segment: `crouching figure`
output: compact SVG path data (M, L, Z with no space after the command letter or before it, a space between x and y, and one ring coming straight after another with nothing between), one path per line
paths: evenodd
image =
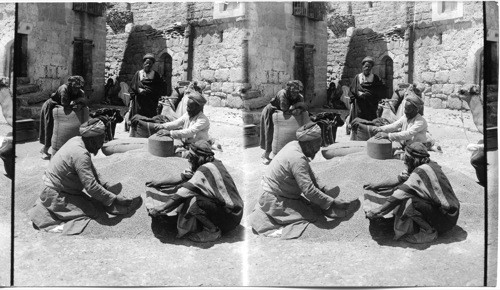
M425 243L435 241L438 235L450 230L456 225L459 215L460 204L448 179L438 164L430 160L426 147L421 142L415 142L405 147L404 163L407 167L407 171L399 175L397 179L384 181L377 184L364 184L364 189L373 191L377 193L392 193L382 204L366 212L366 217L370 219L381 218L392 210L394 214L394 222L395 240L401 239L413 243Z
M148 188L146 204L150 217L171 216L177 209L177 237L184 237L196 242L210 242L219 239L221 235L234 229L240 224L243 212L243 202L231 176L220 160L214 159L214 154L209 143L203 139L190 145L188 157L191 168L182 173L180 179L176 180L170 176L162 180L153 180L145 183ZM165 192L170 194L160 194Z
M344 218L350 216L359 208L360 202L356 199L348 202L337 200L327 194L331 191L315 177L309 163L320 149L322 141L321 130L317 124L311 122L297 129L296 136L298 141L291 141L276 155L269 165L262 179L263 192L249 218L252 227L255 232L262 235L284 239L299 238L308 225L317 221L322 217L337 218Z

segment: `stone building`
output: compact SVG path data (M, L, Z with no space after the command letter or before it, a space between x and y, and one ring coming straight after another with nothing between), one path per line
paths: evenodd
M157 61L156 68L168 82L175 84L182 80L201 80L210 84L205 92L209 105L255 110L264 107L287 80L298 79L303 81L305 88L305 97L310 104L319 106L326 95L326 25L321 16L319 8L313 9L315 4L284 2L240 2L218 3L205 2L189 3L180 2L160 3L116 3L108 10L107 19L108 27L106 65L106 78L115 77L122 81L130 81L134 73L142 67L142 56L148 52L155 54ZM250 114L249 123L255 123Z
M15 15L15 3L0 3L0 27L3 27L0 30L0 79L9 78L7 79L12 80L13 64L14 35ZM9 83L12 85L12 82Z
M401 83L418 83L424 90L425 104L434 108L468 109L468 105L461 97L458 90L465 84L482 85L484 35L483 12L483 2L455 2L443 1L431 2L423 1L421 2L329 2L327 19L328 31L328 55L327 68L328 80L338 80L344 84L348 84L355 74L361 72L361 61L366 55L370 55L376 59L374 70L386 83L388 88L387 97Z
M87 96L91 101L100 100L104 94L104 71L106 32L105 5L97 3L18 3L18 22L16 48L19 52L20 59L16 59L16 74L18 82L16 86L17 100L17 116L37 118L42 104L61 84L65 83L70 75L82 75L86 83L84 89Z

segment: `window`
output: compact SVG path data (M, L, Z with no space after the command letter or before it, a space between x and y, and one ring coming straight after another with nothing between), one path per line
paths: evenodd
M213 18L216 19L235 17L241 17L245 15L245 8L244 3L240 2L215 2L214 5Z
M432 2L432 21L438 21L459 18L463 16L463 2L449 1L439 1L435 2Z
M296 16L305 17L307 16L309 19L317 21L322 21L326 9L324 3L322 2L293 2L293 8L292 15Z
M105 5L101 3L73 3L73 10L75 11L87 13L87 14L97 16L103 16L105 9Z

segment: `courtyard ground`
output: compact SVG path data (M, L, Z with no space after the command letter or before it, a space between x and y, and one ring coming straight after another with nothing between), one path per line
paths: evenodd
M26 213L33 204L43 187L41 177L49 161L40 160L38 141L17 145L16 173L14 285L20 286L296 286L482 286L484 279L484 249L485 243L484 190L477 183L466 146L483 138L473 124L470 114L425 108L430 131L442 148L443 153L432 152L431 157L443 166L452 183L461 203L461 215L456 228L429 245L415 245L393 241L391 234L369 223L361 207L349 220L324 220L308 227L301 238L287 241L259 236L253 234L247 219L261 192L260 179L267 166L260 163L261 151L258 147L242 149L241 112L233 109L206 107L206 113L211 121L211 133L222 146L223 152L216 152L216 158L222 160L233 176L246 205L241 226L215 243L199 244L176 239L171 231L155 227L147 215L144 204L134 213L122 219L110 219L98 222L92 221L84 233L78 236L64 236L34 230ZM107 157L100 153L93 159L103 178L123 182L124 194L131 196L144 196L144 181L180 170L187 166L186 161L178 158L160 158L149 155L145 148ZM342 198L363 197L362 185L366 180L379 178L382 173L397 174L403 166L396 161L378 162L370 159L363 152L325 161L320 152L312 162L312 166L317 175L333 186L338 186L338 195ZM344 128L338 128L337 142L348 141ZM116 138L124 138L123 124L118 124Z
M11 249L11 202L12 200L11 195L12 181L4 175L3 162L0 166L2 168L0 171L0 244L0 287L10 285ZM0 111L0 145L2 142L4 137L8 133L12 131L11 127L6 121L1 110Z

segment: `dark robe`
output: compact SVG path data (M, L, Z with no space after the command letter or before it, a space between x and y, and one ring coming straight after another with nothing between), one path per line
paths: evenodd
M359 81L359 73L354 79L350 86L349 95L351 98L354 97L353 109L351 111L350 121L354 120L356 117L370 121L377 118L377 111L379 102L384 96L385 87L377 75L373 74L373 82L366 82L361 84ZM358 95L358 92L364 92L368 94L362 97Z
M133 107L130 116L131 117L135 114L139 114L143 116L150 117L157 115L158 102L161 96L166 95L167 91L167 85L163 80L158 72L154 71L154 75L152 79L144 78L141 82L139 75L141 71L137 71L132 79L129 92L132 100L133 100ZM139 88L146 90L141 93L139 93Z

